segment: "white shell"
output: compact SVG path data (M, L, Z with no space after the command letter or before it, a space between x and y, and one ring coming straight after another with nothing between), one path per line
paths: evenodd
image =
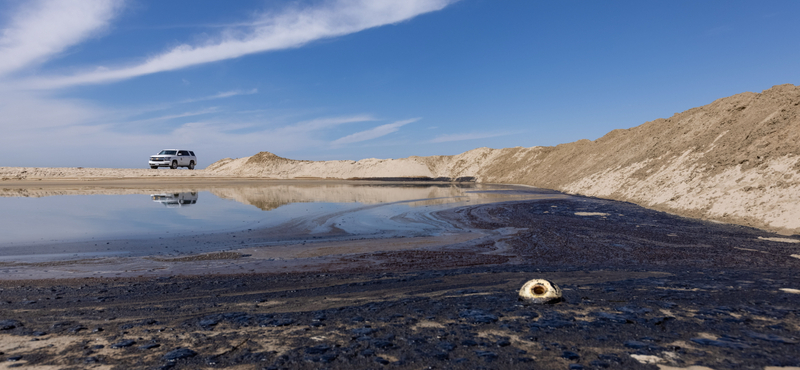
M555 284L547 280L541 279L532 279L525 283L519 291L519 299L526 303L537 304L541 304L562 298L561 289Z

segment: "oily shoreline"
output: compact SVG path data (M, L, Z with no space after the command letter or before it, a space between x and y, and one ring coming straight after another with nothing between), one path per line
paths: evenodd
M484 243L454 243L415 249L350 254L340 257L350 265L331 263L306 272L269 272L242 274L22 281L0 281L0 350L5 366L19 364L44 368L210 368L239 366L265 368L420 368L586 368L665 369L674 368L770 368L800 365L797 332L800 328L800 259L794 257L796 244L767 239L774 235L757 229L687 219L623 203L590 198L574 197L460 207L439 215L479 230L514 230ZM564 301L549 305L525 306L516 300L517 289L530 278L548 278L564 288Z

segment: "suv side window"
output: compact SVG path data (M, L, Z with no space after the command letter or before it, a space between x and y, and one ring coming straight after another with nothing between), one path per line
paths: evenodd
M193 151L189 151L189 153L191 156L195 156L194 152Z
M185 151L179 151L178 154L180 156L188 156L188 153Z

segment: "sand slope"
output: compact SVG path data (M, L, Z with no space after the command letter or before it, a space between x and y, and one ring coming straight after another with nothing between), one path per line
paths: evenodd
M401 159L320 162L291 160L266 152L247 158L222 160L211 165L204 171L217 175L252 176L279 178L295 178L446 177L451 178L472 177L481 182L525 184L579 194L633 202L648 207L684 215L747 225L800 234L800 87L781 84L761 93L744 93L718 100L708 105L679 113L668 119L658 119L630 129L613 131L595 141L583 140L551 147L491 149L481 148L452 156L412 157Z

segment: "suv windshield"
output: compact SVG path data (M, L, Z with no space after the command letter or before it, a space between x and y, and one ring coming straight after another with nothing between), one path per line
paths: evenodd
M161 155L174 155L176 154L176 150L163 150L158 154Z

